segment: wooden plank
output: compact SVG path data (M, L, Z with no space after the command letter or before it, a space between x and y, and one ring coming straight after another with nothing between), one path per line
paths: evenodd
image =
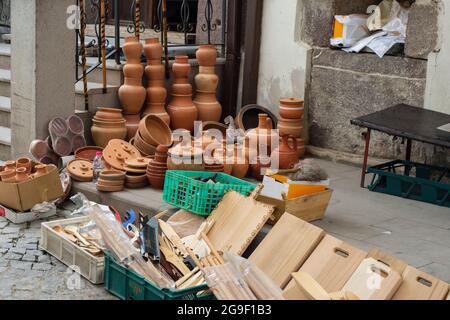
M283 289L289 282L292 278L292 273L298 271L302 265L324 237L325 233L323 230L308 223L286 212L257 248L250 257L249 260L254 263L267 275L273 279L278 286Z
M274 211L274 207L258 202L252 198L244 196L234 191L229 191L208 218L208 221L215 223L207 235L213 245L218 251L234 253L238 255L242 255L260 231Z
M393 300L444 300L448 293L450 286L446 283L426 273L412 267L408 265L403 274L403 282L393 298Z
M367 258L362 261L360 265L347 282L341 291L350 292L356 295L362 300L390 300L402 283L402 277L398 272L382 263L372 258Z
M392 269L396 271L397 271L401 276L408 265L407 263L381 250L377 248L375 248L370 250L367 256L368 257L372 258L386 265Z
M315 250L303 265L299 271L309 273L325 290L330 293L336 292L341 290L365 257L367 253L327 234ZM294 283L292 280L284 290L284 297L289 300L306 300L307 298Z

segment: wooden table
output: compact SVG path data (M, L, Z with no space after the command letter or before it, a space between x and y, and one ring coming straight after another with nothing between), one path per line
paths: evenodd
M412 140L445 148L450 148L450 132L437 129L450 123L450 115L424 109L402 104L384 110L365 116L351 120L351 124L368 129L365 135L365 150L361 178L361 187L365 188L365 179L367 172L367 167L370 144L371 130L382 132L397 137L406 139L406 160L411 161Z

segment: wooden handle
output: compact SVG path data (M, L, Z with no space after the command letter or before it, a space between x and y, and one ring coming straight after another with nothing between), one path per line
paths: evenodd
M257 186L250 195L249 197L255 200L258 198L260 194L264 187L264 185L262 184L258 184Z

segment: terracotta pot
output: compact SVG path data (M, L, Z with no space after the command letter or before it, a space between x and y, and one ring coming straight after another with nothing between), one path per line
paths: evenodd
M144 104L146 97L146 91L142 84L142 79L136 79L126 78L124 84L119 89L119 97L123 110L124 114L139 114Z
M297 148L298 155L299 159L303 158L305 154L306 149L305 147L305 143L304 139L300 138L296 138ZM291 141L289 141L289 146L292 148L294 148L294 143L291 139Z
M4 163L5 169L6 170L14 170L15 172L16 166L16 161L7 161Z
M97 185L105 186L108 187L108 186L113 187L123 187L125 182L123 181L125 180L119 180L115 181L109 180L105 180L101 178L100 177L97 181Z
M14 168L14 170L10 169L3 170L5 171L0 172L0 180L4 182L8 182L6 181L13 178L15 181L16 172Z
M304 111L304 101L303 99L293 98L288 98L284 99L281 99L280 102L279 112L281 117L285 119L300 119L303 117Z
M92 136L96 146L103 148L107 146L109 141L113 139L117 139L124 140L126 137L128 132L126 126L109 127L105 127L101 126L93 125L91 129Z
M125 127L126 123L126 120L124 119L120 121L104 121L93 119L92 121L93 125L101 127L111 128L116 127Z
M302 137L303 133L303 124L302 120L298 119L288 119L280 118L278 123L278 127L280 136L287 135L292 136L296 138L298 138Z
M27 174L30 174L32 169L32 160L28 158L18 158L16 162L16 168L25 168Z
M141 119L139 114L135 115L125 115L124 117L126 121L127 135L126 140L129 141L135 136L138 130L140 121Z
M201 45L197 51L196 53L196 57L200 66L211 66L209 67L215 66L217 58L217 49L212 45Z
M78 116L74 115L71 115L66 121L68 125L69 131L73 134L77 135L81 135L84 134L84 124L82 120Z
M147 156L154 155L156 151L156 147L147 143L141 136L139 131L138 131L135 136L134 141L134 145L142 154Z
M284 135L282 137L282 141L280 145L273 153L274 156L278 155L279 165L279 169L290 169L294 168L295 164L298 164L299 158L297 147L297 140L291 136ZM292 149L289 145L290 138L293 142L293 146Z
M145 40L145 43L143 47L145 56L146 56L148 65L149 64L161 64L161 58L163 50L162 46L160 43L159 38L150 38Z
M116 170L103 170L100 174L99 176L102 180L107 181L124 181L126 177L126 175L124 172Z
M261 181L263 180L264 176L263 172L265 168L270 168L271 164L270 163L270 158L262 157L258 157L257 159L257 163L251 165L251 169L252 175L256 180Z
M159 145L156 150L156 152L154 160L153 159L152 163L156 162L157 163L167 163L168 153L169 149L167 145Z
M125 38L125 43L122 47L122 49L126 58L128 64L129 63L139 63L141 62L141 58L143 47L139 40L139 38L135 36L133 36Z
M35 168L36 172L33 175L34 178L38 178L38 177L46 175L48 173L47 170L47 165L36 165Z
M78 159L82 159L90 161L93 161L97 153L98 152L102 152L103 150L104 149L100 147L88 146L89 147L84 147L79 149L75 151L75 158Z
M199 69L199 73L197 74L195 78L196 88L202 91L211 92L216 92L219 82L219 78L215 73L215 69L211 67L200 67Z
M273 129L277 129L278 118L268 109L258 105L247 105L241 109L236 118L235 121L237 128L241 129L245 131L258 127L259 121L259 114L267 114L272 121Z
M139 125L139 131L143 139L148 143L155 146L161 145L165 145L169 146L173 144L172 137L172 133L170 129L166 123L160 118L153 115L149 115L142 119Z
M0 172L3 172L4 171L6 167L2 165L0 165Z
M123 68L124 79L129 79L138 80L142 81L142 78L144 74L144 67L140 63L138 64L127 63Z
M173 93L171 101L167 108L167 111L170 117L171 121L171 126L173 130L184 129L189 131L192 133L194 129L194 123L198 118L198 111L192 100L191 95L180 95ZM173 91L176 92L175 86Z
M197 94L194 103L197 108L198 112L198 119L201 121L213 121L218 122L222 115L222 109L221 105L217 100L215 93L207 92L197 91Z
M121 109L102 107L104 108L98 108L98 110L94 116L102 120L123 120L122 111Z
M39 159L43 157L50 152L50 149L48 145L45 141L41 140L35 140L31 142L30 147L30 151L33 156L35 159Z
M29 178L29 174L27 172L27 168L21 167L16 169L16 174L15 178L17 183L20 183L28 180Z
M189 57L187 56L176 56L172 68L173 73L174 81L175 84L180 83L186 83L188 82L189 74L190 76L191 67L189 63Z
M150 162L147 168L147 177L150 184L153 188L159 189L163 189L164 185L167 168L167 158L168 150L167 146L158 146L156 155L154 160Z

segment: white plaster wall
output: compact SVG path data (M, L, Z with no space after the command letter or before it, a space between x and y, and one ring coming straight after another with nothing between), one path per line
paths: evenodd
M308 64L308 54L309 46L300 41L299 28L301 23L302 11L302 0L264 0L262 31L258 88L258 104L269 108L278 114L278 102L281 97L297 97L304 98L307 75Z
M450 0L440 0L441 5L440 24L440 42L440 47L437 51L430 54L428 60L427 78L425 102L425 108L443 113L450 114Z

